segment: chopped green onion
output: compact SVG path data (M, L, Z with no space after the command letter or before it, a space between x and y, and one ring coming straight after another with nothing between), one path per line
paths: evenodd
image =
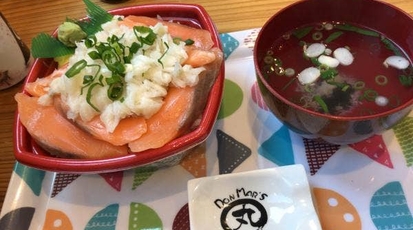
M92 91L95 86L100 85L99 83L94 83L90 85L88 89L87 95L86 96L86 100L87 102L95 111L100 112L100 110L91 102L92 96Z
M358 90L363 89L365 87L365 83L362 81L359 81L355 82L353 87Z
M355 32L360 34L369 36L378 37L380 36L379 33L376 32L371 30L359 28L359 27L354 26L347 24L337 24L336 27L337 28L341 30L350 31Z
M314 57L315 58L310 58L310 62L311 61L313 65L318 66L322 65L321 64L318 60L318 58ZM305 57L307 57L306 54Z
M138 51L141 47L138 43L134 42L129 48L129 52L132 54L134 54L138 52Z
M80 73L82 69L84 69L87 65L87 64L86 60L83 59L77 62L70 68L66 71L65 75L69 78L71 78Z
M96 36L92 35L94 36L91 36L86 39L85 40L85 45L88 49L89 48L93 47L96 43L97 41Z
M375 90L369 89L365 91L363 95L363 98L369 101L374 101L375 99L378 95L378 94Z
M316 40L317 41L322 39L323 35L320 31L316 31L318 32L314 32L312 35L313 40Z
M88 53L88 55L92 60L96 60L101 58L101 56L99 52L95 51L92 51Z
M155 40L157 35L155 34L151 28L143 26L135 26L133 29L134 33L137 38L141 43L142 44L152 45L153 44ZM146 36L143 36L144 35Z
M118 82L122 82L122 76L115 74L114 74L109 78L107 78L105 79L107 84L109 85L114 84Z
M124 45L120 43L120 39L124 36L123 34L121 38L120 38L114 35L113 36L108 38L108 44L113 50L113 51L119 55L123 55L125 52L125 47Z
M346 84L345 86L340 89L344 92L347 91L350 87L350 85Z
M112 49L107 49L109 50L105 50L101 55L102 55L102 60L111 72L124 73L125 69L125 68L118 54Z
M107 92L108 94L108 98L112 100L113 101L120 99L122 97L123 93L124 86L122 82L120 81L117 82L109 85L109 88Z
M381 41L385 46L386 48L392 51L393 51L394 54L398 56L403 56L403 54L398 47L393 44L393 42L392 42L388 39L383 37L382 39L381 37Z
M305 91L310 93L314 91L314 88L310 85L312 84L306 84L304 87Z
M268 64L272 64L274 62L274 58L273 57L268 55L269 56L265 56L264 59L264 63Z
M328 83L328 84L336 86L340 88L344 91L348 88L349 87L351 87L346 83L336 82L333 80L329 79L325 81ZM344 90L343 89L343 88L347 88Z
M195 41L191 39L186 39L184 42L181 38L175 37L174 36L173 41L175 44L179 44L182 40L185 44L185 46L193 45L195 42Z
M337 31L333 33L326 39L325 38L325 43L329 43L341 36L344 32L340 31Z
M329 70L329 66L328 66L324 64L320 64L318 68L319 68L321 73L322 72Z
M84 85L88 85L93 82L94 78L94 76L90 75L85 75L83 78L83 83Z
M289 87L297 78L295 77L291 79L282 89L282 91L283 91Z
M95 76L89 75L85 75L83 78L83 87L81 89L81 95L83 94L83 90L92 84L95 80L100 72L101 66L99 65L93 64L95 65L86 65L89 67L97 67L97 70ZM98 81L100 85L103 85L102 81L103 77L101 74L98 80Z
M161 60L166 54L167 53L169 49L169 46L165 41L164 44L166 46L166 50L165 51L157 61L162 65L163 68L163 62Z
M377 75L375 78L375 82L379 85L383 86L387 84L388 82L388 80L386 76L382 75Z
M320 95L315 95L313 99L319 104L322 109L324 113L329 113L329 111L327 105Z
M325 69L320 69L322 79L326 80L331 79L332 79L336 76L338 75L338 71L334 68L329 68Z
M188 39L184 41L186 46L193 45L195 43L194 40L190 39Z
M413 84L413 77L411 76L404 75L400 75L399 78L400 83L404 86L412 86Z
M308 26L310 27L306 27L299 29L295 30L293 33L293 35L299 39L301 39L307 35L309 33L310 33L313 28L314 27Z
M181 38L174 37L173 40L174 43L178 45L182 40Z

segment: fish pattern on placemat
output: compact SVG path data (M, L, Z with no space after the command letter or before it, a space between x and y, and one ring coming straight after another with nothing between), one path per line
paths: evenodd
M413 218L412 213L408 206L404 190L399 182L395 181L396 182L390 182L385 185L376 192L374 194L371 200L370 205L370 211L372 220L378 229L413 229Z
M115 230L118 218L119 206L119 204L113 204L106 207L98 212L93 216L92 217L87 224L84 229L87 230L99 229L102 230Z

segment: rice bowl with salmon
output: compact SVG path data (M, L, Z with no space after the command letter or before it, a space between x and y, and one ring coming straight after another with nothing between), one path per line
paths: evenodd
M18 103L18 115L19 123L37 144L51 155L62 158L95 159L106 159L134 155L161 148L170 142L196 130L202 123L205 108L209 106L210 95L223 69L223 56L217 36L208 30L165 20L161 16L155 17L136 15L114 15L111 20L101 25L101 30L93 35L76 42L74 54L46 76L35 79L28 79L22 93L16 94L15 98ZM216 118L218 108L214 108L212 116ZM222 84L217 92L222 93Z

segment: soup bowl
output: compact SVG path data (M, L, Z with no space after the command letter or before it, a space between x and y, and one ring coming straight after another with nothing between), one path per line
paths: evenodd
M413 21L411 16L392 5L374 0L302 0L284 8L271 17L260 30L254 48L254 62L259 87L264 100L274 115L291 130L306 138L323 140L329 143L342 145L359 142L391 128L409 114L413 106L413 88L410 83L403 85L402 80L411 79L411 57L413 57ZM338 67L327 66L334 79L322 76L315 79L302 78L305 74L304 67L290 68L296 62L305 62L322 73L326 70L325 64L317 62L321 57L308 54L321 47L323 55L336 62L339 57L333 56L338 46L345 49L352 66L340 59ZM347 96L348 102L334 104L334 113L328 109L326 100L338 95L333 94L327 97L318 91L314 91L314 85L320 86L322 80L335 89L339 86L332 84L339 75L350 75L350 79L339 80L341 91L353 92ZM358 59L366 51L359 48L365 44L368 55L388 49L395 53L393 58L400 58L407 66L399 67L389 66L382 54L377 57L377 66L372 65L375 58L366 57ZM285 56L294 54L290 39L295 39L298 49L302 51L297 57ZM311 97L314 109L305 101L310 97L295 93L312 91ZM379 69L388 70L392 68L397 69L388 76L381 75ZM377 112L374 107L368 108L367 101L368 97L377 103ZM372 37L378 40L374 45L370 44ZM369 84L377 84L381 85L368 88ZM391 81L395 81L394 85L386 84ZM290 80L280 80L287 76ZM356 112L356 106L360 107L360 111ZM352 41L361 37L361 41Z

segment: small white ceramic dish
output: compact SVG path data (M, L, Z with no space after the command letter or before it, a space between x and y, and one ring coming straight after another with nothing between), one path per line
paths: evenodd
M233 230L237 229L242 230L270 229L287 230L317 230L321 229L320 223L316 212L313 203L307 176L302 165L292 165L280 167L207 177L190 180L188 184L189 212L191 229L203 230L218 229Z

